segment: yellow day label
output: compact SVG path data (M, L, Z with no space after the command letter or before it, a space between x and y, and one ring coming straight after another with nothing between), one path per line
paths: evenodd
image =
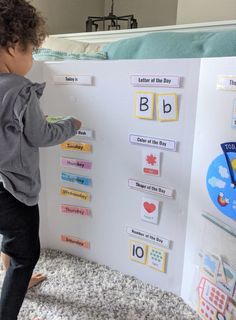
M67 196L86 201L90 201L91 197L90 193L70 188L62 187L60 191L61 196Z
M64 150L70 150L84 152L91 152L91 144L84 143L80 143L75 141L67 141L61 144L61 148Z

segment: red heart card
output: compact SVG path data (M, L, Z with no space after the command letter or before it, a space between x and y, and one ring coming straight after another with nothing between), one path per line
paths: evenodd
M145 210L149 213L151 213L155 211L156 209L156 205L152 203L150 203L146 201L143 203Z

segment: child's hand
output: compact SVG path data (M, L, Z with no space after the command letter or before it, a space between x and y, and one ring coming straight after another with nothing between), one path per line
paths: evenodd
M77 130L80 129L81 125L81 121L77 119L74 119L75 125L76 123L76 128Z

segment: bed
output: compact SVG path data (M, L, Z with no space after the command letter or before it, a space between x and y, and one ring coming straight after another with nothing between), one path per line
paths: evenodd
M235 56L236 50L236 20L230 21L222 21L216 22L157 27L144 28L128 30L111 31L53 35L49 36L43 44L42 48L37 51L33 57L37 60L89 60L98 59L102 60L109 59L113 60L128 59L188 58L214 57L229 56Z

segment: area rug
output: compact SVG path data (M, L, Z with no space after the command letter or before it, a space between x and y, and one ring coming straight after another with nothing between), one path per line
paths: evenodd
M105 266L94 263L78 257L55 250L43 249L36 270L45 272L48 276L48 280L37 286L29 290L26 297L19 316L19 320L29 320L38 315L43 320L111 320L115 319L122 320L197 320L196 314L186 305L182 299L171 293L166 292L145 284L133 277L124 275ZM3 271L1 274L1 282L3 277Z

